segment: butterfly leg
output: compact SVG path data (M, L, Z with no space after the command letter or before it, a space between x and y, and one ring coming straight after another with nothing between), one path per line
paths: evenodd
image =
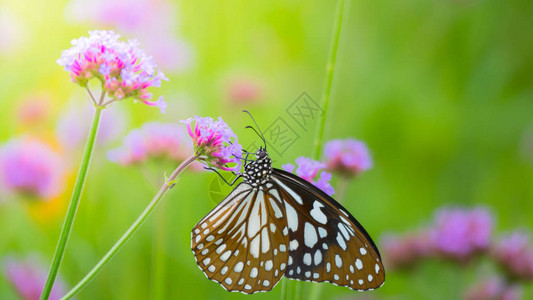
M230 186L233 186L237 180L241 177L241 174L236 174L235 172L231 172L235 175L237 175L231 183L226 180L217 170L211 167L204 167L204 169L208 170L213 171L227 184Z

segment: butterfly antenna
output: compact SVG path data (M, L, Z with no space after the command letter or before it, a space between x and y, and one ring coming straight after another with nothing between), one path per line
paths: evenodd
M265 136L264 138L264 136L257 123L249 111L245 110L242 111L246 113L249 115L256 126L257 128L257 130L251 126L247 126L244 128L249 128L253 129L256 134L258 134L264 143L265 147L265 151L267 147Z

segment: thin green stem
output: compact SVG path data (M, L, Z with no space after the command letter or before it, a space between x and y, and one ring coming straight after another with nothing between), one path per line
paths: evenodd
M344 11L347 10L348 1L338 0L333 31L329 52L329 56L326 71L326 81L323 96L323 112L316 136L315 141L315 149L314 158L318 160L320 158L320 154L322 150L323 139L325 128L327 114L332 90L335 67L339 43L343 20ZM322 287L321 283L312 285L308 299L312 300L316 300L320 298ZM297 294L295 299L300 299L302 296Z
M95 142L102 110L102 107L96 107L86 144L82 160L73 192L67 211L65 219L59 238L47 279L42 293L40 299L44 300L48 299L64 255L69 237L75 217L88 170Z
M332 38L329 51L329 56L326 69L326 79L324 91L322 96L323 102L323 112L320 123L318 127L315 142L315 149L314 158L318 159L322 150L322 146L325 127L326 120L333 83L334 74L337 55L344 11L347 4L344 0L339 0L337 6Z
M84 278L61 299L62 300L70 299L89 283L97 274L111 259L133 235L139 228L151 213L160 201L174 185L177 178L185 168L195 161L197 158L194 154L176 168L160 189L153 199L134 222L120 238Z

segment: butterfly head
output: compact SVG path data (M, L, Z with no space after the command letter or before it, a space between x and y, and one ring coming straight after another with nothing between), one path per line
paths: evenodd
M272 168L271 164L272 162L266 150L261 146L255 155L256 159L246 164L244 168L244 172L242 175L244 181L253 186L258 186L264 184L272 173Z

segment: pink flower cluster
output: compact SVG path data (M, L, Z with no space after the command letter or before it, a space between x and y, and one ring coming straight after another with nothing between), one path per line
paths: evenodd
M39 300L47 277L48 270L33 257L23 260L9 257L4 259L3 264L3 271L4 275L21 297L25 300ZM52 300L60 299L61 297L66 291L64 283L60 280L56 280L51 292L49 299Z
M473 254L487 250L490 246L490 242L493 226L493 219L489 211L483 208L476 208L471 210L459 209L449 209L445 208L438 211L435 218L435 223L432 229L430 229L431 242L436 250L446 256L461 259L467 259Z
M533 247L530 243L528 235L522 232L514 232L509 235L502 237L500 241L494 246L491 255L497 262L509 275L509 277L524 280L533 280Z
M430 242L428 232L421 231L423 232L416 232L405 234L404 236L392 235L393 234L385 235L382 239L381 248L386 255L384 261L387 267L388 268L397 269L410 267L416 264L422 258L432 255L433 249Z
M502 279L494 277L482 281L471 287L467 290L464 296L464 299L469 300L517 300L522 299L521 290L518 286L511 286L505 283Z
M6 189L15 192L27 194L31 196L46 199L56 196L62 191L64 176L64 163L60 155L52 149L46 144L36 140L24 137L16 139L10 141L0 148L0 173L1 185Z
M297 167L292 164L288 164L282 165L282 169L288 172L294 173L300 177L311 183L326 193L331 196L335 193L334 189L329 182L332 176L331 173L324 171L321 172L320 171L326 168L325 164L303 156L297 158L296 161ZM321 176L317 179L316 178L319 172Z
M364 171L369 170L372 166L372 160L365 143L354 139L349 138L343 140L339 139L337 140L332 140L327 143L324 148L324 155L328 170L351 176L357 175Z
M109 96L118 100L132 97L150 105L156 105L163 109L164 103L161 99L155 102L147 101L153 96L147 91L147 87L159 87L162 80L168 80L162 72L158 70L156 65L152 58L139 48L137 40L130 40L126 42L119 41L120 36L112 31L89 31L90 36L73 40L71 48L63 51L57 63L70 72L72 81L84 86L93 78L101 80L103 87Z
M183 161L192 154L192 145L186 139L186 133L184 129L177 124L165 124L157 122L144 123L141 128L133 130L124 138L123 143L120 147L108 151L107 155L109 160L122 165L131 165L145 162L150 159L166 159L174 161Z
M479 207L473 209L445 208L438 210L435 215L435 221L429 228L425 228L412 232L401 235L388 235L383 238L384 260L390 267L410 267L417 263L420 259L435 257L441 257L455 260L459 262L465 262L474 255L488 250L490 245L493 226L493 217L487 209Z
M241 168L242 147L238 142L237 136L233 132L229 126L219 117L217 121L209 117L200 117L196 116L181 122L187 124L187 129L189 134L193 140L194 151L199 160L211 167L213 167L228 171L236 171Z

